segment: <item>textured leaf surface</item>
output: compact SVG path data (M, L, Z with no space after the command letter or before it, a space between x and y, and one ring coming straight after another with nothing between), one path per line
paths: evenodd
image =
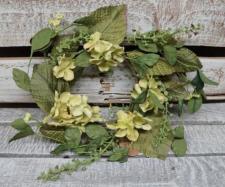
M99 137L107 136L108 134L108 133L105 128L99 125L90 125L86 127L85 131L88 137L94 139L101 138Z
M37 104L43 111L48 112L49 112L54 103L54 99L55 89L57 84L57 80L56 79L53 75L52 70L52 65L44 63L45 64L42 64L38 65L36 70L33 74L31 80L31 93L33 98Z
M193 113L199 110L202 104L202 97L201 96L198 98L194 98L194 97L189 100L188 103L188 109L190 113Z
M49 139L60 143L64 143L66 141L64 137L64 129L60 129L58 128L45 125L46 126L42 126L39 130L41 134L45 137Z
M187 150L187 145L185 140L183 139L175 139L173 143L172 144L172 149L176 156L184 156Z
M126 32L126 9L125 5L122 5L118 6L112 6L104 7L100 8L93 12L88 16L79 19L74 22L78 23L83 25L89 28L90 33L93 33L97 31L102 33L102 39L106 40L113 43L118 44L122 42L125 36Z
M26 91L30 91L30 79L28 75L28 74L21 70L16 68L13 68L13 78L16 83L17 86L22 89Z
M155 138L159 133L161 125L160 125L162 118L160 117L156 117L152 120L154 120L154 122L152 126L152 130L148 131L143 131L145 132L140 133L138 140L132 144L131 143L131 148L137 149L147 157L156 157L161 159L165 159L170 149L172 142L172 134L169 134L158 147L155 147L153 142L155 141Z

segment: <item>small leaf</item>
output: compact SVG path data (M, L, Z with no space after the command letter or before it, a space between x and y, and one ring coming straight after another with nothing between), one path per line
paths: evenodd
M193 80L191 82L192 85L195 86L196 91L201 91L204 87L204 83L201 78L198 70L197 73Z
M108 161L114 162L118 161L119 162L125 162L127 160L128 154L128 148L115 148L113 151L112 155L108 158Z
M81 136L81 131L77 128L67 128L65 131L65 135L64 135L66 140L67 140L68 143L76 146L80 144Z
M29 130L24 130L26 131L22 131L18 133L9 140L9 143L18 139L20 139L34 134L34 132Z
M176 156L184 156L186 153L187 149L187 145L185 140L183 139L175 139L172 144L172 149Z
M53 30L49 28L45 28L41 30L32 37L31 42L32 49L31 50L32 52L41 51L45 49L46 49L47 46L48 48L51 41L51 39L55 37L56 35L55 31L53 31Z
M212 85L218 85L218 83L214 81L211 80L205 76L203 72L199 70L198 73L199 71L199 75L201 79L205 84Z
M176 127L174 130L173 128L173 132L174 138L183 139L184 137L184 126L180 126Z
M133 59L137 62L135 63L140 63L141 65L141 63L146 65L150 67L157 63L160 57L159 55L152 53L148 53L150 54L145 54L141 56L136 58L137 59Z
M164 50L164 55L166 59L170 65L175 65L177 59L176 50L177 52L176 48L170 45L166 45L165 47L164 45L163 52Z
M157 45L154 43L145 43L140 40L141 41L137 41L137 44L140 50L147 52L153 53L157 53L158 51Z
M83 52L77 56L75 61L75 65L81 67L88 67L90 64L90 60L89 62L90 58L90 57L86 51Z
M22 131L27 128L30 127L27 123L24 123L26 122L22 119L17 119L11 123L11 126L19 131Z
M17 86L22 89L26 91L30 91L30 79L28 75L28 74L21 70L16 68L13 68L13 78L16 83Z
M149 95L152 101L158 108L163 109L164 108L163 104L161 104L160 100L158 98L153 92L149 91Z
M193 113L199 110L202 104L202 97L201 96L199 97L195 97L191 98L188 102L188 109L190 113Z
M14 128L19 131L16 135L9 140L9 142L11 142L18 139L23 138L27 136L35 134L34 133L34 132L30 126L26 123L25 122L23 119L18 119L14 121L13 121L11 125Z
M104 136L108 136L108 133L105 128L100 125L88 125L85 130L86 133L88 137L92 139L96 139Z

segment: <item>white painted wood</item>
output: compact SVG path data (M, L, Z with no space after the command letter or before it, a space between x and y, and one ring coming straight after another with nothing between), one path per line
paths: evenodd
M179 28L185 26L189 26L192 24L202 24L204 27L199 35L187 39L187 45L194 45L219 46L225 46L225 24L224 26L225 18L225 5L224 0L148 0L144 1L140 0L132 1L134 0L90 0L86 1L78 0L28 0L0 0L0 26L1 30L0 35L0 46L29 46L29 41L32 35L42 28L47 26L48 20L51 16L57 12L64 13L67 21L72 21L79 17L84 16L99 7L109 5L127 4L128 10L127 14L128 20L128 32L131 32L132 29L136 29L142 31L147 31L152 29Z
M37 187L41 186L46 187L60 187L64 186L69 187L75 186L84 187L103 187L107 186L112 187L185 187L220 187L225 186L225 164L224 166L225 156L209 156L205 157L198 157L168 158L165 162L157 159L141 158L131 158L125 163L106 162L104 158L100 161L95 163L89 167L84 171L79 171L70 175L63 175L59 181L44 183L36 179L40 172L47 170L50 167L65 163L70 159L52 158L0 158L0 162L1 166L0 175L1 176L0 185L4 187Z
M78 80L72 90L73 93L84 94L88 96L91 103L128 103L130 99L130 91L132 90L136 80L130 72L128 68L121 65L119 68L115 68L113 72L105 75L106 76L99 75L98 71L92 71L92 69L87 70L84 74L81 79ZM27 72L27 68L29 59L27 58L0 58L0 103L29 103L33 102L33 101L29 93L24 91L17 87L12 77L12 68L19 68ZM205 58L200 58L203 64L203 71L212 79L219 82L219 86L206 86L205 90L206 94L210 96L219 95L225 96L225 58ZM37 58L32 61L33 64L43 62L43 59Z
M200 111L192 115L185 112L183 119L185 126L186 139L188 144L188 150L187 155L202 155L221 154L225 154L225 141L224 137L225 131L225 113L223 112L225 108L225 103L219 104L204 104ZM53 150L56 144L47 140L46 139L34 136L25 138L8 144L8 140L17 132L9 126L11 121L15 119L23 116L25 112L30 112L37 119L41 120L43 116L39 109L9 108L2 108L0 111L0 135L1 139L0 150L0 156L10 156L27 157L25 156L36 157L40 156L43 157L50 157L50 151ZM113 119L117 110L119 110L118 106L109 110L108 108L102 108L102 112L103 116L107 119ZM173 115L172 120L174 125L179 124L180 119ZM34 122L31 126L35 127ZM170 153L170 157L174 154Z

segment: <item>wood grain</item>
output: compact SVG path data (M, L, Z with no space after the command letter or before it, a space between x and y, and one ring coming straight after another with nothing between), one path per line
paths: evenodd
M146 187L144 186L153 187L218 187L225 186L224 177L225 179L225 156L202 156L198 157L169 158L165 161L155 159L141 158L131 158L125 163L106 162L104 158L89 167L85 171L81 171L74 173L71 175L63 175L59 181L43 183L36 179L39 174L43 171L58 164L59 165L67 162L70 159L52 158L1 158L0 161L1 166L0 175L1 176L0 185L4 187L37 187L41 186L46 187L58 187L65 186L70 187L74 186L85 187L103 187L107 186L112 187Z
M225 103L219 104L204 104L200 111L192 115L186 112L183 119L185 126L186 138L188 145L188 149L187 156L198 155L225 154L224 133L225 135L225 118L223 110L225 109ZM50 157L50 151L53 150L56 144L38 136L33 136L22 139L8 144L8 140L17 132L9 126L11 121L15 120L17 118L23 117L24 113L28 112L32 113L33 117L40 120L43 118L43 113L41 113L39 109L11 108L2 108L0 111L0 135L1 139L0 150L0 156L35 157ZM114 107L110 109L106 108L102 108L102 115L107 119L114 119L116 111L120 109L119 107ZM173 125L177 125L181 120L176 116L172 116ZM32 125L34 127L37 125L33 122ZM170 157L174 154L170 153Z
M127 4L128 9L127 13L128 21L128 30L129 34L134 29L142 31L148 31L153 29L178 28L191 25L192 24L200 24L205 28L201 30L199 35L187 38L187 45L225 46L225 4L224 0L143 0L97 0L90 0L86 1L78 0L0 0L0 26L1 30L0 35L0 46L28 46L31 36L40 29L47 26L48 20L51 17L57 12L64 13L67 21L72 21L79 17L84 16L99 7L109 5Z
M89 98L89 102L94 103L128 103L130 100L130 92L133 88L136 81L134 77L130 72L128 68L123 66L116 67L113 72L105 75L99 74L99 72L92 69L87 69L82 77L76 83L74 87L73 85L72 92L74 93L87 95ZM0 58L0 103L29 103L33 102L33 101L29 93L24 91L17 87L12 77L12 68L19 68L27 72L28 61L30 60L27 58ZM203 64L203 70L209 78L219 82L219 86L205 86L205 92L207 96L225 95L225 58L200 58ZM38 58L33 60L33 64L44 62L42 58ZM190 77L194 76L196 74L190 74Z

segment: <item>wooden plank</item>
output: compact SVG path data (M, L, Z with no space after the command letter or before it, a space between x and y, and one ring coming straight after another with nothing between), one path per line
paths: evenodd
M225 118L223 110L225 108L225 104L221 103L222 104L205 104L199 112L192 115L185 113L184 118L185 130L186 134L186 138L188 145L188 150L187 155L189 156L193 155L214 154L225 154L224 133L225 135ZM46 157L50 157L50 151L53 150L56 144L45 139L40 137L34 136L25 138L12 143L8 144L8 140L17 132L9 126L10 122L17 118L24 116L24 112L31 112L35 119L42 119L43 114L41 113L39 109L22 109L20 108L16 109L12 108L10 109L4 108L0 110L0 135L1 139L0 150L0 156L16 156L23 157L28 156L33 157L37 156ZM107 119L113 119L115 113L119 108L117 107L110 110L106 108L102 108L102 112L103 116ZM172 120L174 125L178 125L180 120L177 116L173 116ZM170 153L170 157L174 154ZM34 122L32 125L35 126Z
M88 95L90 103L128 103L130 99L130 92L133 88L136 81L134 77L130 72L128 68L122 65L117 68L115 68L113 72L105 75L105 76L99 74L99 72L92 69L87 69L84 73L83 77L77 81L75 85L72 89L72 93L83 94ZM22 90L18 88L12 78L12 68L18 68L27 71L27 69L29 58L0 58L0 103L29 103L33 102L33 101L29 93ZM219 82L219 86L206 86L205 89L206 95L211 96L217 96L215 95L225 96L225 57L217 58L212 58L200 57L203 64L203 71L212 79ZM33 64L43 62L43 59L39 58L33 59ZM190 77L195 75L194 73Z
M47 26L48 20L51 16L57 12L63 12L67 21L72 21L75 19L85 15L99 7L109 5L127 4L128 8L127 14L128 20L128 30L129 34L133 28L142 31L147 31L153 29L178 28L191 25L192 24L200 24L204 27L199 35L187 39L187 45L194 45L219 46L225 46L225 31L224 33L225 25L224 26L225 18L225 6L224 1L216 0L169 0L150 0L146 1L138 0L135 1L131 0L104 0L100 1L94 0L85 1L77 0L38 0L34 1L26 0L19 0L15 1L11 0L0 0L0 26L1 30L0 37L0 46L28 46L31 36L40 29Z
M209 187L213 186L218 187L225 186L225 164L224 166L225 156L206 156L201 157L168 158L164 161L156 159L140 158L131 158L125 163L117 163L107 162L103 159L90 166L84 171L79 171L70 175L63 175L59 181L44 183L36 179L41 172L46 170L50 167L53 167L58 164L62 164L68 161L68 159L54 158L0 158L0 162L1 166L0 175L1 176L0 185L6 187L13 187L17 186L26 187L26 186L33 187L41 186L52 187L70 186L89 187L119 186L128 187L141 187L145 186L156 187Z

